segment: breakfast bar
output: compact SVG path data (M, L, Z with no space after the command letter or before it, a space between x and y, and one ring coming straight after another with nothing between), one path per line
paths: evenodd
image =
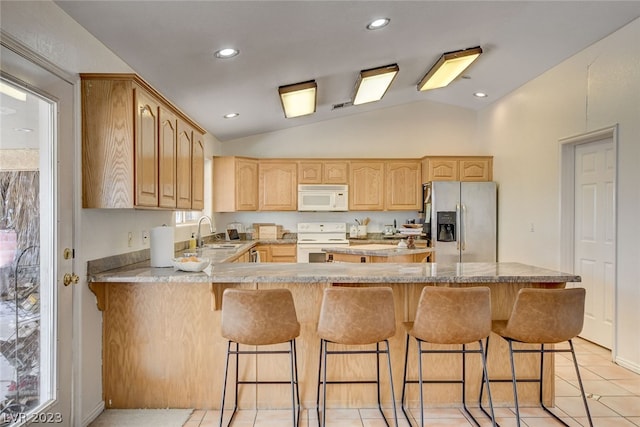
M301 402L306 409L315 407L319 341L316 331L323 289L333 286L389 286L393 291L396 320L396 334L390 340L395 393L400 396L404 358L405 327L414 317L421 290L426 286L488 286L491 291L492 319L508 319L517 292L523 287L564 288L567 282L580 282L579 276L517 263L480 263L448 264L426 263L381 263L363 264L341 263L306 264L284 263L225 263L213 263L201 273L189 273L167 268L151 268L143 263L92 275L89 285L97 297L97 305L103 313L103 399L110 408L218 408L220 404L226 343L220 335L220 309L224 303L222 296L226 288L270 289L285 288L292 292L301 329L297 342ZM290 389L278 385L246 386L241 388L239 403L241 408L286 408L290 403ZM278 354L257 359L249 357L240 365L240 377L263 380L287 379L289 364ZM327 397L328 407L374 407L376 401L375 388L364 386L332 387ZM329 378L333 372L362 379L375 370L375 358L366 355L357 360L337 358L328 371ZM429 359L426 376L439 379L457 378L460 374L460 361L457 356L439 355ZM493 337L489 354L489 373L494 378L510 378L507 345L497 337ZM443 407L458 405L459 385L441 385L425 389L426 405ZM480 356L471 356L467 362L467 394L471 400L478 395L481 375ZM510 384L492 384L494 404L499 406L511 405L513 398ZM536 355L528 355L517 364L524 375L534 375L538 366ZM519 398L525 403L537 401L537 387L526 383ZM408 406L416 406L418 387L409 387ZM553 386L544 391L544 401L552 406L554 397ZM551 357L545 368L546 378L552 378L554 366ZM416 375L417 357L410 357L409 374ZM383 396L389 396L388 383L383 385Z

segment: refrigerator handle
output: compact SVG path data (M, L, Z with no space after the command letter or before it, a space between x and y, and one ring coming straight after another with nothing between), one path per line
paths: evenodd
M466 211L466 205L462 204L462 208L461 213L462 224L460 232L461 246L462 251L466 250L466 216L467 218Z
M461 231L462 233L461 226L461 206L458 202L458 204L456 204L456 222L458 229L456 233L456 248L459 252L461 245Z

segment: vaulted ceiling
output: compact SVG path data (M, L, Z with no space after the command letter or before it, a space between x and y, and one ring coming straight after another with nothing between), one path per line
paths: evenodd
M428 100L474 109L482 108L640 16L640 1L249 1L58 1L58 5L134 69L142 77L221 141L287 128L417 101ZM422 92L416 91L416 84L442 53L481 45L484 52L463 76L445 88ZM336 104L350 102L359 70L397 63L401 70L382 101L333 109ZM312 115L290 119L284 117L278 95L278 86L316 79L318 87L317 111ZM241 52L232 59L215 59L214 52L225 47L234 47ZM390 18L388 27L372 31L365 29L368 22L380 17ZM481 99L472 96L477 91L487 92L488 97ZM224 114L239 113L237 118L225 119Z

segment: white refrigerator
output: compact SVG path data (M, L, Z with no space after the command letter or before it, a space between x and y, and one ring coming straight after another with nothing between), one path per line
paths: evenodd
M497 187L495 182L433 181L430 188L431 238L432 244L435 248L435 258L437 263L458 262L495 262L497 257Z

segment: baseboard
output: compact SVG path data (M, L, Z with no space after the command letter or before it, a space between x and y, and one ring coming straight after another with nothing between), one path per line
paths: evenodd
M615 363L638 374L640 374L640 365L634 362L626 360L626 359L618 357L615 358Z
M105 409L105 403L104 401L100 401L96 406L82 421L82 427L86 427L98 417Z

